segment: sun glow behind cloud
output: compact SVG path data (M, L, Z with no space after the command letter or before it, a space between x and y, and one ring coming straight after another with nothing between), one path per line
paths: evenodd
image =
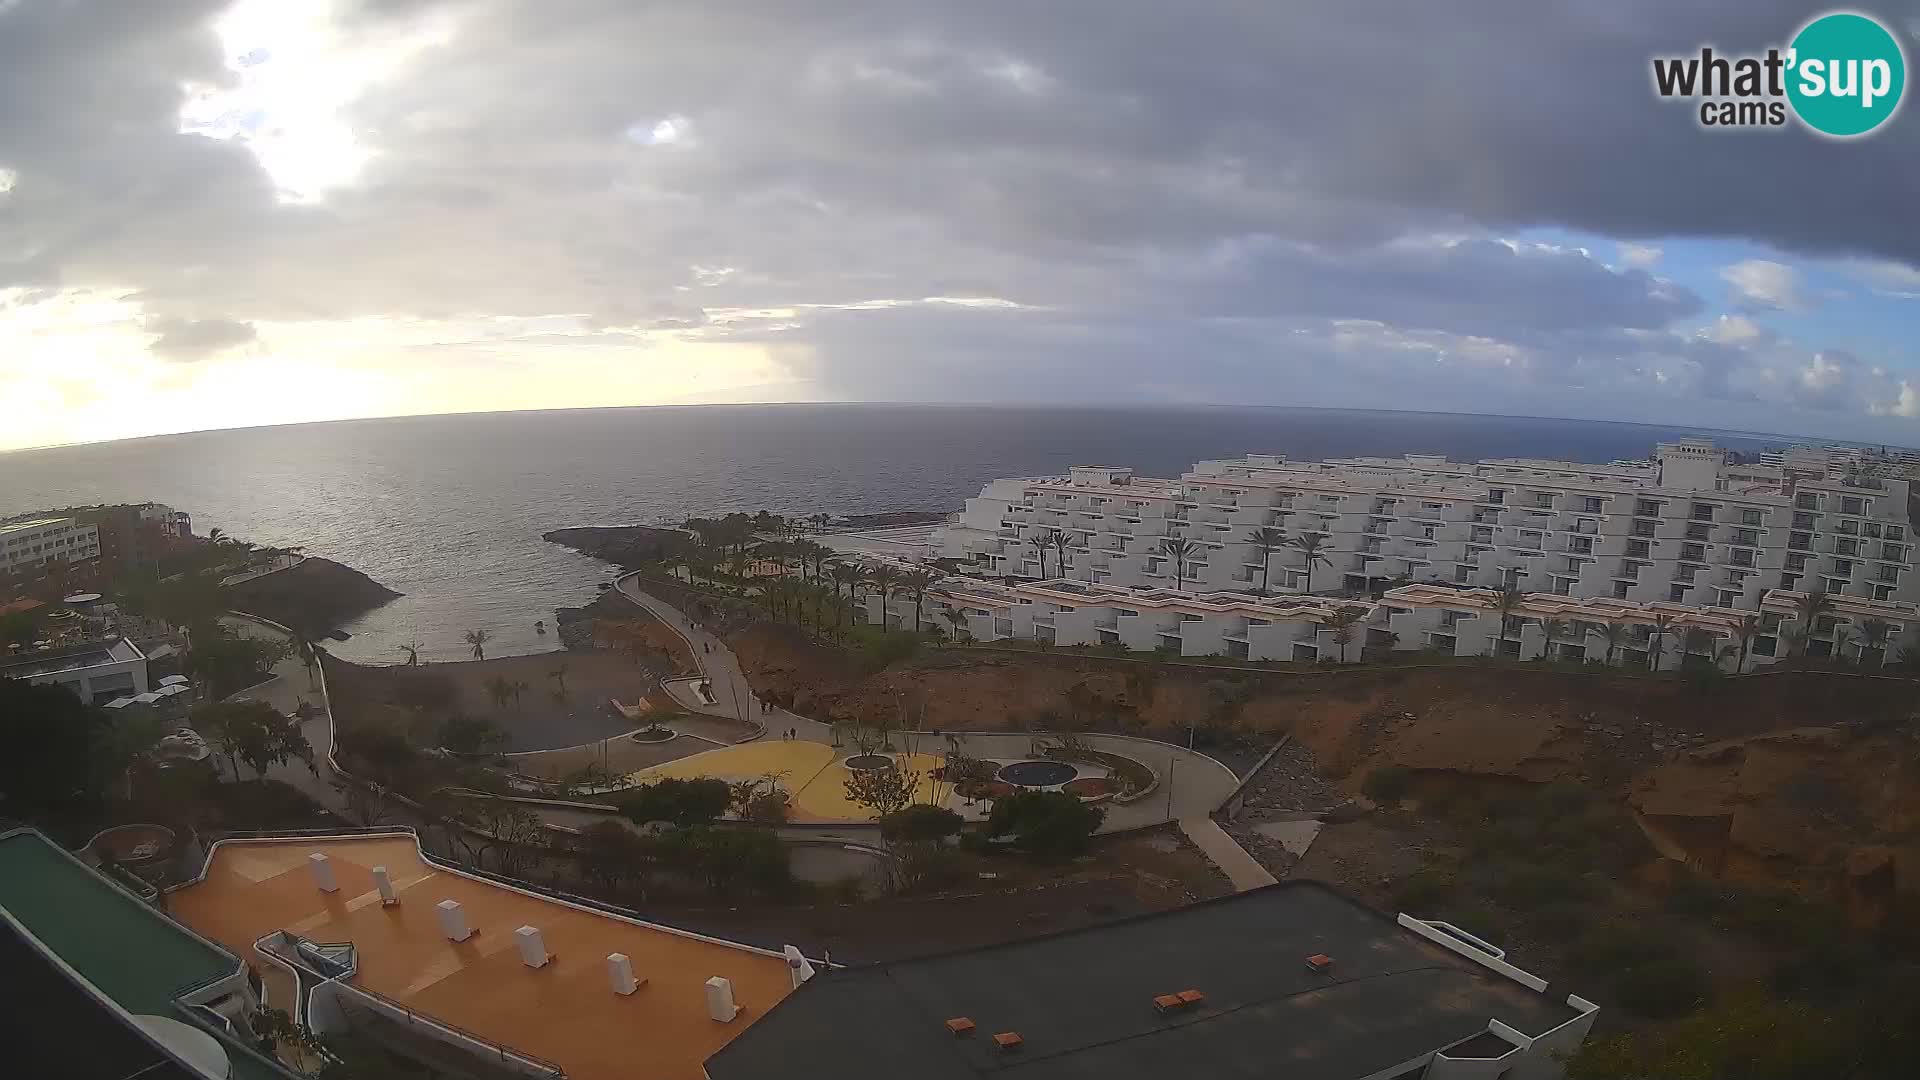
M452 40L455 28L451 15L433 11L380 35L345 36L333 23L331 3L288 3L283 0L240 0L214 23L232 77L230 86L186 85L180 131L245 143L289 203L317 202L328 192L354 182L377 150L343 118L348 107L363 94L405 71L423 52Z

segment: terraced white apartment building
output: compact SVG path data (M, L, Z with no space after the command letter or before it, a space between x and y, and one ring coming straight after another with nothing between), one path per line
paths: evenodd
M1811 656L1846 648L1865 626L1882 661L1920 627L1907 480L1870 477L1838 480L1771 465L1734 465L1711 442L1693 439L1659 445L1652 461L1604 465L1525 459L1456 463L1435 455L1294 462L1273 454L1200 462L1178 479L1149 479L1123 468L1075 467L1066 476L993 480L929 540L931 556L959 560L964 574L993 580L956 590L1063 609L1021 613L996 604L963 605L976 638L1015 636L1265 659L1357 658L1368 645L1531 656L1546 646L1541 622L1625 623L1639 639L1611 651L1620 659L1679 663L1679 639L1689 624L1724 638L1747 612L1761 614L1771 650L1798 594L1820 590L1833 596L1834 610L1808 638ZM1492 590L1506 584L1528 591L1530 605L1567 609L1516 612L1508 627L1490 629L1482 616ZM1330 652L1328 621L1344 607L1338 597L1366 598L1360 643ZM1321 538L1317 557L1291 545L1266 553L1250 534L1268 528ZM1106 622L1083 640L1062 640L1062 619ZM1551 644L1559 655L1576 659L1597 644L1596 635ZM1195 552L1177 567L1161 545L1170 537L1193 541ZM1749 647L1745 667L1771 661ZM1147 620L1123 633L1121 619ZM1466 635L1450 631L1480 618ZM1092 606L1113 614L1077 615Z

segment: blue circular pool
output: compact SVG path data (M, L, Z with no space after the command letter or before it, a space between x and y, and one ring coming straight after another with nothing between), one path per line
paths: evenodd
M1077 772L1074 766L1062 762L1039 760L1013 762L1000 769L996 775L998 780L1020 787L1041 788L1058 786L1076 778Z

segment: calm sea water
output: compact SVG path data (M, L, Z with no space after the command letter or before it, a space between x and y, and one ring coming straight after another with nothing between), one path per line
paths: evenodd
M418 639L431 659L458 659L464 630L486 627L500 656L557 648L556 636L534 634L535 620L552 621L554 606L583 604L611 574L607 565L540 540L542 532L563 526L641 524L734 510L847 513L956 509L989 478L1062 472L1070 464L1125 465L1147 475L1175 475L1198 459L1271 451L1301 458L1427 452L1462 458L1532 456L1594 461L1646 456L1656 441L1692 432L1630 424L1449 414L1297 409L1087 409L857 405L780 405L551 411L372 420L213 432L0 454L0 516L53 506L153 500L192 512L197 533L216 526L255 543L298 546L357 568L406 596L346 627L354 636L334 649L348 659L396 663L399 643ZM1745 449L1791 442L1786 437L1716 435L1723 445Z

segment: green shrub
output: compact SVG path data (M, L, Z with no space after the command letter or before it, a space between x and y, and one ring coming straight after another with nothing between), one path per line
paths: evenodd
M1092 835L1104 818L1103 812L1064 792L1022 791L996 800L988 822L987 833L992 836L1013 836L1016 846L1031 853L1052 856L1074 855L1084 851Z
M690 779L665 778L642 786L621 795L615 804L625 816L637 823L664 821L683 828L711 823L727 811L733 800L733 792L725 781L710 778Z
M1405 797L1411 787L1411 774L1407 769L1396 766L1383 766L1371 770L1363 783L1362 791L1368 798L1384 805L1396 805Z
M1706 974L1694 964L1673 956L1666 956L1644 962L1626 970L1614 981L1613 988L1617 1003L1631 1012L1650 1019L1672 1019L1694 1011L1706 1003L1711 991Z

